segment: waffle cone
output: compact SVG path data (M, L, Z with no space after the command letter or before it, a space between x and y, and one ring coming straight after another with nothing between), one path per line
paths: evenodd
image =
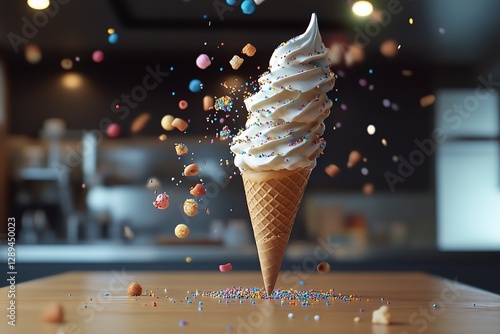
M298 209L311 172L311 168L301 168L294 170L266 171L258 172L246 171L242 173L248 207L253 229L266 293L271 294L275 286Z

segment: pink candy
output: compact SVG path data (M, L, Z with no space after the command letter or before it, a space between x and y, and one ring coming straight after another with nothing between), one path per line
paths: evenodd
M163 193L158 195L156 199L153 203L154 207L158 209L163 210L169 207L169 197L165 192Z
M232 266L231 263L226 263L228 264L221 265L219 266L219 270L222 272L228 272L232 270Z
M118 137L121 131L121 128L119 124L115 123L111 123L106 129L106 133L110 138Z
M209 66L211 65L211 61L207 54L201 54L197 57L196 61L196 65L201 69L205 69Z

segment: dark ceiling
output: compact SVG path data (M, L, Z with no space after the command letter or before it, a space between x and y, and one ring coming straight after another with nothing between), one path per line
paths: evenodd
M500 0L400 0L400 12L389 15L390 22L384 26L369 19L354 17L351 11L350 1L338 0L314 0L300 1L268 0L259 5L253 15L243 15L240 8L224 6L225 0L61 0L58 9L29 41L38 44L46 54L62 57L62 53L75 53L107 48L111 52L134 54L160 51L181 52L198 49L204 42L215 43L238 41L258 41L259 47L270 51L282 41L301 33L307 25L311 12L317 12L325 45L331 39L340 38L349 42L356 38L357 30L380 29L365 47L367 52L377 51L381 40L395 38L401 45L403 53L412 61L437 64L494 64L500 57L500 21L497 17L500 12ZM22 35L23 20L33 21L35 12L27 6L24 0L12 1L3 1L0 16L0 52L10 58L15 56L8 34ZM120 36L119 42L111 47L106 40L108 27L114 27ZM385 1L371 1L377 10L388 10L388 4L397 0ZM414 19L413 26L408 23L409 17Z

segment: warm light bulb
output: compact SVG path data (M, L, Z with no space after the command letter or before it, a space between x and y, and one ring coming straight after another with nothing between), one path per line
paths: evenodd
M50 0L27 0L28 5L32 8L36 10L42 10L47 8L50 4Z
M353 4L352 9L352 10L355 15L362 16L366 16L370 15L373 11L373 5L368 1L358 1Z

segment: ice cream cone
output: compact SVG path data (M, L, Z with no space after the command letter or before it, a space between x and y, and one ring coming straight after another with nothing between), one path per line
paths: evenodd
M275 286L298 209L312 169L307 167L293 170L265 171L246 171L242 173L248 207L253 228L264 284L267 294L271 294Z

